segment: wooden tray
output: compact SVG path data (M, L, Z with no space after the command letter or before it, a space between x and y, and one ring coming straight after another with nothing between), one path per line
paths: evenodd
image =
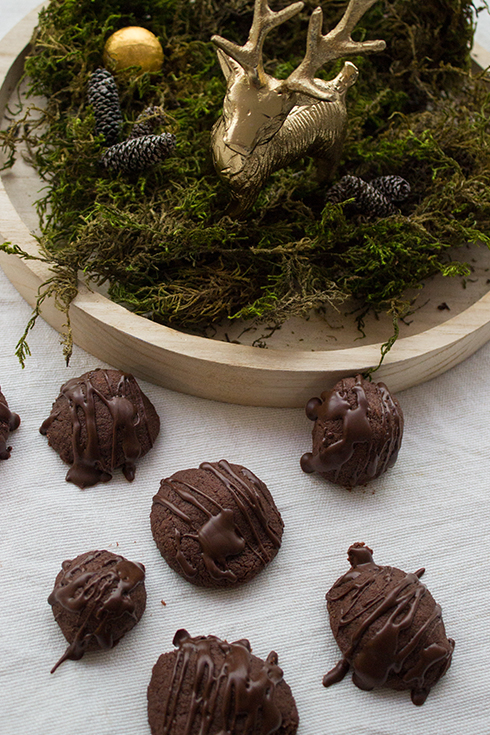
M379 361L381 344L389 333L386 323L373 320L367 326L367 337L361 341L354 327L346 327L342 314L334 315L321 325L318 320L288 324L271 340L267 349L185 334L137 316L81 283L79 292L70 309L75 343L99 359L149 381L177 391L211 399L240 404L285 407L303 406L308 399L329 388L341 377L362 372ZM486 285L490 261L488 251L482 248L462 257L474 262L474 276L463 289L461 282L437 279L422 291L429 304L418 310L377 373L377 379L385 381L393 391L399 391L437 376L462 361L490 339L490 294ZM37 243L31 232L34 228L32 202L32 172L20 163L10 172L6 172L0 183L0 230L4 239L17 244L29 253L37 254ZM37 21L37 9L25 17L3 40L0 55L0 120L21 76L28 43ZM0 263L7 276L30 305L35 305L38 288L52 275L46 264L0 253ZM49 324L61 332L64 319L51 300L43 304L42 315ZM451 309L441 308L448 303Z

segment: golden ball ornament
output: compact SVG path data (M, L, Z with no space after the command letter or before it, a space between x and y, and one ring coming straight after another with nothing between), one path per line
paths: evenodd
M150 31L144 28L136 26L130 26L118 30L107 39L103 54L103 62L105 67L114 71L118 71L133 66L139 66L143 72L158 71L163 65L163 49L157 37Z

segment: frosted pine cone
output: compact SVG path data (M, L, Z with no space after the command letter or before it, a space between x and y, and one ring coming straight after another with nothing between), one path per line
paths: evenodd
M355 200L354 204L357 211L369 217L386 217L395 213L396 209L389 199L378 189L359 178L351 175L346 175L340 179L338 183L331 187L327 195L327 200L334 203L339 203L351 199Z
M146 135L128 139L107 149L102 157L101 162L105 167L114 171L133 172L140 171L165 160L175 150L176 140L173 134L166 133L159 135Z
M162 126L165 122L165 116L161 107L155 106L149 106L137 118L128 139L130 139L143 136L153 134L157 126Z
M380 191L389 201L402 201L409 196L411 189L410 184L400 176L396 175L389 175L385 176L379 177L369 182L371 186Z
M359 178L354 176L346 175L339 180L336 184L331 187L327 193L327 200L333 203L339 203L351 198L356 198L361 192L363 184L366 184Z
M123 119L120 107L118 91L114 77L110 72L103 68L99 68L90 76L88 84L88 101L93 107L95 119L95 133L103 135L107 144L111 145L117 142L123 123Z

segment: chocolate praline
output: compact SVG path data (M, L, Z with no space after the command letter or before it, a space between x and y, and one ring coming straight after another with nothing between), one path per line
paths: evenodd
M0 388L0 460L5 460L10 458L12 447L8 446L8 441L9 433L14 431L20 426L20 417L15 413L10 410L6 399Z
M365 691L384 686L396 690L410 690L413 703L420 706L424 703L431 689L447 671L451 663L454 641L447 638L440 607L420 580L424 572L423 568L408 574L394 567L379 566L374 562L371 549L359 542L349 548L347 555L352 568L337 580L326 596L332 631L344 657L324 678L323 683L327 687L342 680L351 667L353 684Z
M106 650L115 646L123 636L135 626L142 616L146 606L145 569L142 564L131 562L121 556L104 550L87 552L62 563L62 568L56 578L54 588L48 598L56 621L69 644L65 652L53 668L51 674L66 660L79 660L86 652Z
M312 452L302 455L300 462L302 470L308 473L317 472L326 479L347 488L365 484L381 475L396 462L402 440L404 423L403 413L398 401L383 383L370 382L360 375L340 380L332 390L322 393L320 398L311 398L306 407L306 416L314 422L312 434Z
M148 690L148 717L152 735L187 735L201 733L212 735L293 735L297 732L299 718L294 698L279 666L277 654L271 651L265 662L251 653L250 643L244 639L229 644L214 636L191 637L185 630L178 630L172 643L179 649L161 655L154 666Z
M121 467L124 475L129 482L135 478L135 462L150 450L159 432L160 422L154 407L141 389L133 376L114 369L96 369L68 381L61 387L60 394L54 403L49 417L42 424L39 432L47 436L49 444L57 451L63 461L71 465L65 479L82 488L109 481L115 469Z
M281 544L283 529L282 518L266 485L247 468L222 460L214 463L204 462L197 468L179 471L162 481L158 493L154 496L150 519L152 532L158 548L169 565L188 581L198 586L220 588L242 584L252 579L276 556Z

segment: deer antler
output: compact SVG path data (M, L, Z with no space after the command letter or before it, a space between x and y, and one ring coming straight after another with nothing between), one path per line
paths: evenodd
M310 18L307 40L307 48L305 57L299 66L286 80L287 87L292 90L302 92L320 99L329 99L331 93L315 82L314 76L316 71L327 62L349 55L382 51L386 45L384 41L380 40L357 42L352 40L351 33L360 19L377 0L351 0L342 18L334 29L322 36L323 14L322 10L319 6L314 10Z
M255 3L253 20L248 39L244 46L240 46L220 36L213 36L211 41L232 58L244 69L257 76L261 84L265 84L265 73L263 68L262 51L264 40L269 31L288 20L302 10L304 2L297 2L277 12L272 11L268 4L268 0L256 0Z

